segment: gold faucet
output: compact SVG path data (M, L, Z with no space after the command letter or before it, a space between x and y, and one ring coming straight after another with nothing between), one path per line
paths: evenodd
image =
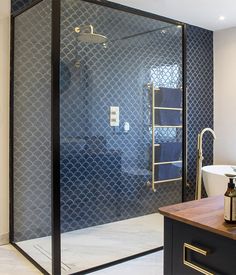
M201 173L202 166L202 162L204 158L203 156L202 147L202 142L204 133L208 131L211 132L215 140L216 138L216 136L214 131L210 128L204 128L198 135L197 155L197 165L196 182L195 199L196 200L197 200L201 199L202 187L202 171Z

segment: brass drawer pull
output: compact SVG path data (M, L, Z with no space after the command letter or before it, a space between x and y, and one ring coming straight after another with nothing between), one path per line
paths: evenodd
M204 250L202 249L187 243L184 243L183 250L183 261L184 265L185 265L205 275L214 275L214 274L192 263L187 260L187 255L186 250L188 249L203 255L206 256L210 254L209 250Z

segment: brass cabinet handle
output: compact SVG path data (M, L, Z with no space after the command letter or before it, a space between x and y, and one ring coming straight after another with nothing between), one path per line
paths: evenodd
M214 275L214 274L192 263L187 260L187 255L186 250L188 249L203 255L205 256L209 255L210 251L209 250L205 250L192 245L187 243L184 243L183 250L183 261L184 265L185 265L205 275Z

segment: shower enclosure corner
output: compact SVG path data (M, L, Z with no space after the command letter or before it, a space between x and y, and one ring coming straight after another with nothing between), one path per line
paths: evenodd
M186 37L184 24L155 15L106 1L92 0L40 0L23 1L21 6L17 0L12 0L14 9L12 16L11 63L11 93L10 198L10 242L44 274L88 274L104 268L158 251L163 248L163 220L157 209L165 205L181 202L184 197L184 189L186 178Z

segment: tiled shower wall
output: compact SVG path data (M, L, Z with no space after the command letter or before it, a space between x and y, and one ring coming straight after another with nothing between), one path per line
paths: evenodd
M51 53L51 15L50 11L51 7L51 0L45 0L33 8L18 16L15 20L14 63L14 136L13 140L14 144L14 156L13 160L14 166L14 213L15 217L14 222L14 240L18 241L39 236L50 235L51 230L50 226L51 222L51 118L51 65L50 61Z
M16 13L22 10L32 4L38 1L36 0L11 0L11 9L12 13Z
M176 31L169 29L171 35L169 37L159 33L155 37L149 36L146 40L134 39L127 50L126 42L119 46L123 54L116 50L115 44L109 48L85 47L81 49L73 34L68 33L67 27L74 28L80 21L71 5L72 1L66 1L71 4L67 7L65 0L63 6L62 43L61 78L61 106L62 118L61 122L62 138L61 182L62 200L62 230L66 231L93 225L146 214L154 211L161 205L180 201L180 185L169 185L161 187L156 194L148 191L144 183L151 177L147 172L148 165L149 135L144 126L147 122L149 116L145 109L148 100L146 90L138 88L139 94L130 93L136 84L140 86L150 81L150 76L145 69L150 63L135 63L140 55L151 63L155 59L161 64L165 64L167 59L171 65L176 57L176 43L179 38L174 36ZM188 53L187 57L188 67L188 158L189 164L188 168L190 188L187 189L187 197L192 199L195 176L196 134L206 126L212 126L213 121L212 58L212 32L188 25L187 31L188 36L187 45ZM131 129L128 134L124 133L121 128L115 130L110 128L107 121L108 107L115 104L122 106L121 111L121 124L127 121L131 123ZM98 31L105 34L109 33L110 16L100 11L101 19L107 18L107 23ZM35 230L27 233L22 232L22 239L39 237L46 234ZM212 160L212 144L206 148L205 159L209 164ZM114 39L119 38L121 29L122 37L133 23L123 30L119 24ZM157 52L150 49L158 38L162 43ZM84 3L85 7L83 14L88 21L90 13L86 7L87 3ZM23 1L15 1L14 7L22 7ZM115 83L120 92L116 94L112 93ZM106 76L109 80L107 88L102 79ZM134 66L127 66L126 58L133 62ZM124 78L120 75L116 78L120 70L124 72ZM30 217L31 221L36 219L35 212ZM113 64L117 65L118 71L113 71ZM77 96L79 87L84 93ZM138 25L145 28L145 21ZM162 134L171 137L172 132ZM164 27L165 23L160 24L156 27ZM173 52L173 60L171 60L171 48ZM104 56L111 62L106 63ZM94 85L100 87L94 91ZM42 217L49 214L44 211ZM162 61L159 56L164 56ZM148 47L146 42L151 43ZM93 17L91 12L91 21Z
M150 164L151 151L150 114L150 92L144 85L154 81L156 86L163 86L176 88L181 86L182 58L182 40L181 29L169 24L81 1L62 1L61 46L61 60L62 64L61 82L62 86L61 93L61 176L62 230L66 231L139 216L156 212L160 206L181 201L181 182L162 184L157 187L157 192L153 193L145 184L151 179ZM97 44L93 45L79 42L77 33L70 31L85 23L93 24L96 32L108 36L107 48ZM158 131L157 143L175 141L179 131L164 128ZM109 119L109 106L120 106L120 127L111 127ZM126 133L124 129L124 122L130 123L130 130ZM146 32L155 29L159 31L136 36L132 35Z
M188 182L189 186L186 187L186 199L190 200L194 199L195 184L196 178L196 164L197 134L203 129L207 127L214 128L213 121L213 75L213 32L193 26L187 25L187 88L188 86L187 95L187 132L188 144L187 148L188 164ZM208 133L204 134L203 147L204 160L202 165L208 165L213 163L213 139L211 134Z

